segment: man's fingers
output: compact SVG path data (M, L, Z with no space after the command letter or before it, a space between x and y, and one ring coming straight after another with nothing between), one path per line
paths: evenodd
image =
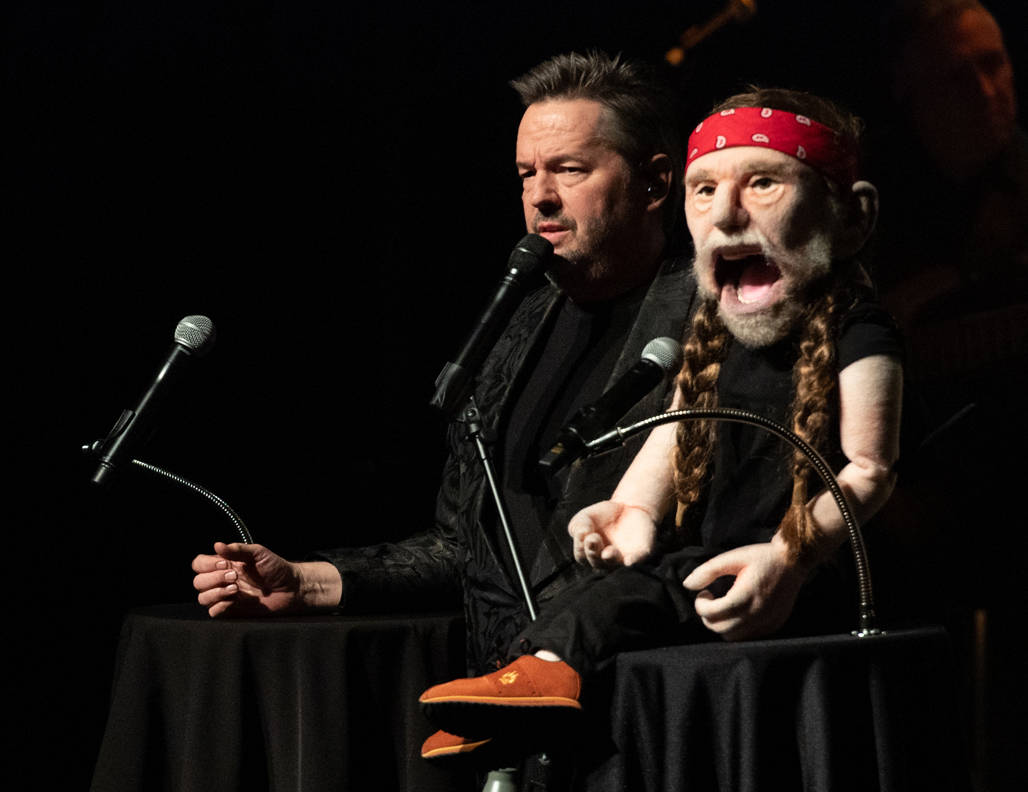
M211 572L220 569L227 569L229 565L228 561L221 557L216 555L197 555L192 562L191 567L194 572L201 573Z
M238 573L232 569L220 569L215 571L197 574L193 580L194 588L198 591L202 591L224 586L230 583L236 582L238 578Z
M251 562L259 552L265 549L262 545L254 544L235 543L227 544L220 542L215 542L215 550L218 556L235 561Z
M234 601L230 600L222 600L215 603L208 608L209 617L215 618L225 613L234 605Z
M201 591L197 596L197 600L200 605L206 607L225 601L234 601L234 597L238 592L238 587L236 583L232 583L227 585Z

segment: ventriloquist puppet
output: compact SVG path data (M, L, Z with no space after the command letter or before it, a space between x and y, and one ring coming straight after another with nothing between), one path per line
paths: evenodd
M695 247L694 275L700 300L689 327L672 408L738 407L784 424L828 458L859 522L867 520L890 496L899 449L902 374L899 339L891 318L873 301L870 283L858 258L872 230L877 209L876 188L858 177L860 122L828 101L792 90L758 89L723 101L690 135L684 176L686 221ZM430 687L420 698L425 714L442 729L427 740L421 753L430 760L467 753L512 734L536 733L581 709L591 679L621 650L692 641L804 634L838 630L852 614L844 564L834 560L848 533L833 497L820 488L806 458L772 434L746 424L701 420L662 425L654 429L610 498L578 513L569 523L576 558L597 571L548 606L511 647L513 662L492 674Z

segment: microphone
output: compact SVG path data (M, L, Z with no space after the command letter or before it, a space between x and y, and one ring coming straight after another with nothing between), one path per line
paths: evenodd
M191 315L182 319L175 329L173 345L156 376L133 410L124 410L104 440L95 442L83 450L95 452L101 460L91 480L97 484L103 484L122 462L131 460L134 449L147 440L159 408L192 359L200 357L207 353L213 345L215 334L214 325L209 318L199 315Z
M586 444L608 429L638 402L658 385L677 372L681 366L683 358L682 345L667 336L651 340L645 347L640 360L594 403L581 408L561 430L556 443L539 462L540 467L551 474L555 473L580 457L587 451Z
M510 255L507 271L489 303L454 360L446 364L435 381L436 391L430 403L450 415L465 403L472 389L472 382L482 362L502 332L529 287L535 280L534 275L545 271L550 265L553 252L552 243L537 234L528 234L520 240Z

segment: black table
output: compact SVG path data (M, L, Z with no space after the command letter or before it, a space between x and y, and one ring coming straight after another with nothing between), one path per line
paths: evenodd
M863 638L844 635L734 643L714 643L625 653L617 659L610 705L613 753L587 776L589 790L776 792L788 790L875 792L968 790L970 786L965 747L958 725L955 680L948 637L942 629L917 629Z
M263 790L307 792L372 789L417 792L479 788L472 777L436 767L419 758L420 743L434 730L417 709L417 696L430 684L463 675L463 623L457 615L359 618L338 616L211 621L196 605L145 608L130 613L124 622L108 723L93 779L92 792ZM626 653L617 659L603 703L588 720L596 729L585 750L573 750L575 790L650 792L778 792L782 790L884 792L968 790L968 775L957 721L949 641L942 630L924 628L859 639L849 635L684 646Z
M196 605L150 607L131 612L123 624L109 715L91 787L94 792L173 790L177 792L215 792L225 790L318 792L322 790L450 790L459 778L420 759L420 744L434 730L418 711L417 696L429 685L464 674L464 621L455 614L351 618L336 615L238 620L212 620Z

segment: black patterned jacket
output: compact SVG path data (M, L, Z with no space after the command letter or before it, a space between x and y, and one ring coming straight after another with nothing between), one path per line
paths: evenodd
M449 426L450 451L438 497L435 528L396 543L319 551L315 557L332 562L340 571L344 585L344 607L348 613L456 607L463 597L468 637L468 668L473 674L493 669L506 658L509 645L528 620L519 583L509 571L497 544L502 538L489 536L482 527L483 510L494 508L474 445L464 440L462 426L456 423ZM564 479L561 496L535 558L524 560L525 570L535 601L540 607L582 571L574 562L566 529L569 518L582 507L608 497L645 438L639 435L620 448L574 463ZM527 354L540 337L540 330L565 296L549 284L526 297L482 367L474 395L487 430L495 436ZM695 298L695 285L687 259L679 258L666 261L646 294L634 324L628 332L607 386L638 361L647 342L661 335L679 339ZM658 388L629 412L622 424L662 411L666 396Z

